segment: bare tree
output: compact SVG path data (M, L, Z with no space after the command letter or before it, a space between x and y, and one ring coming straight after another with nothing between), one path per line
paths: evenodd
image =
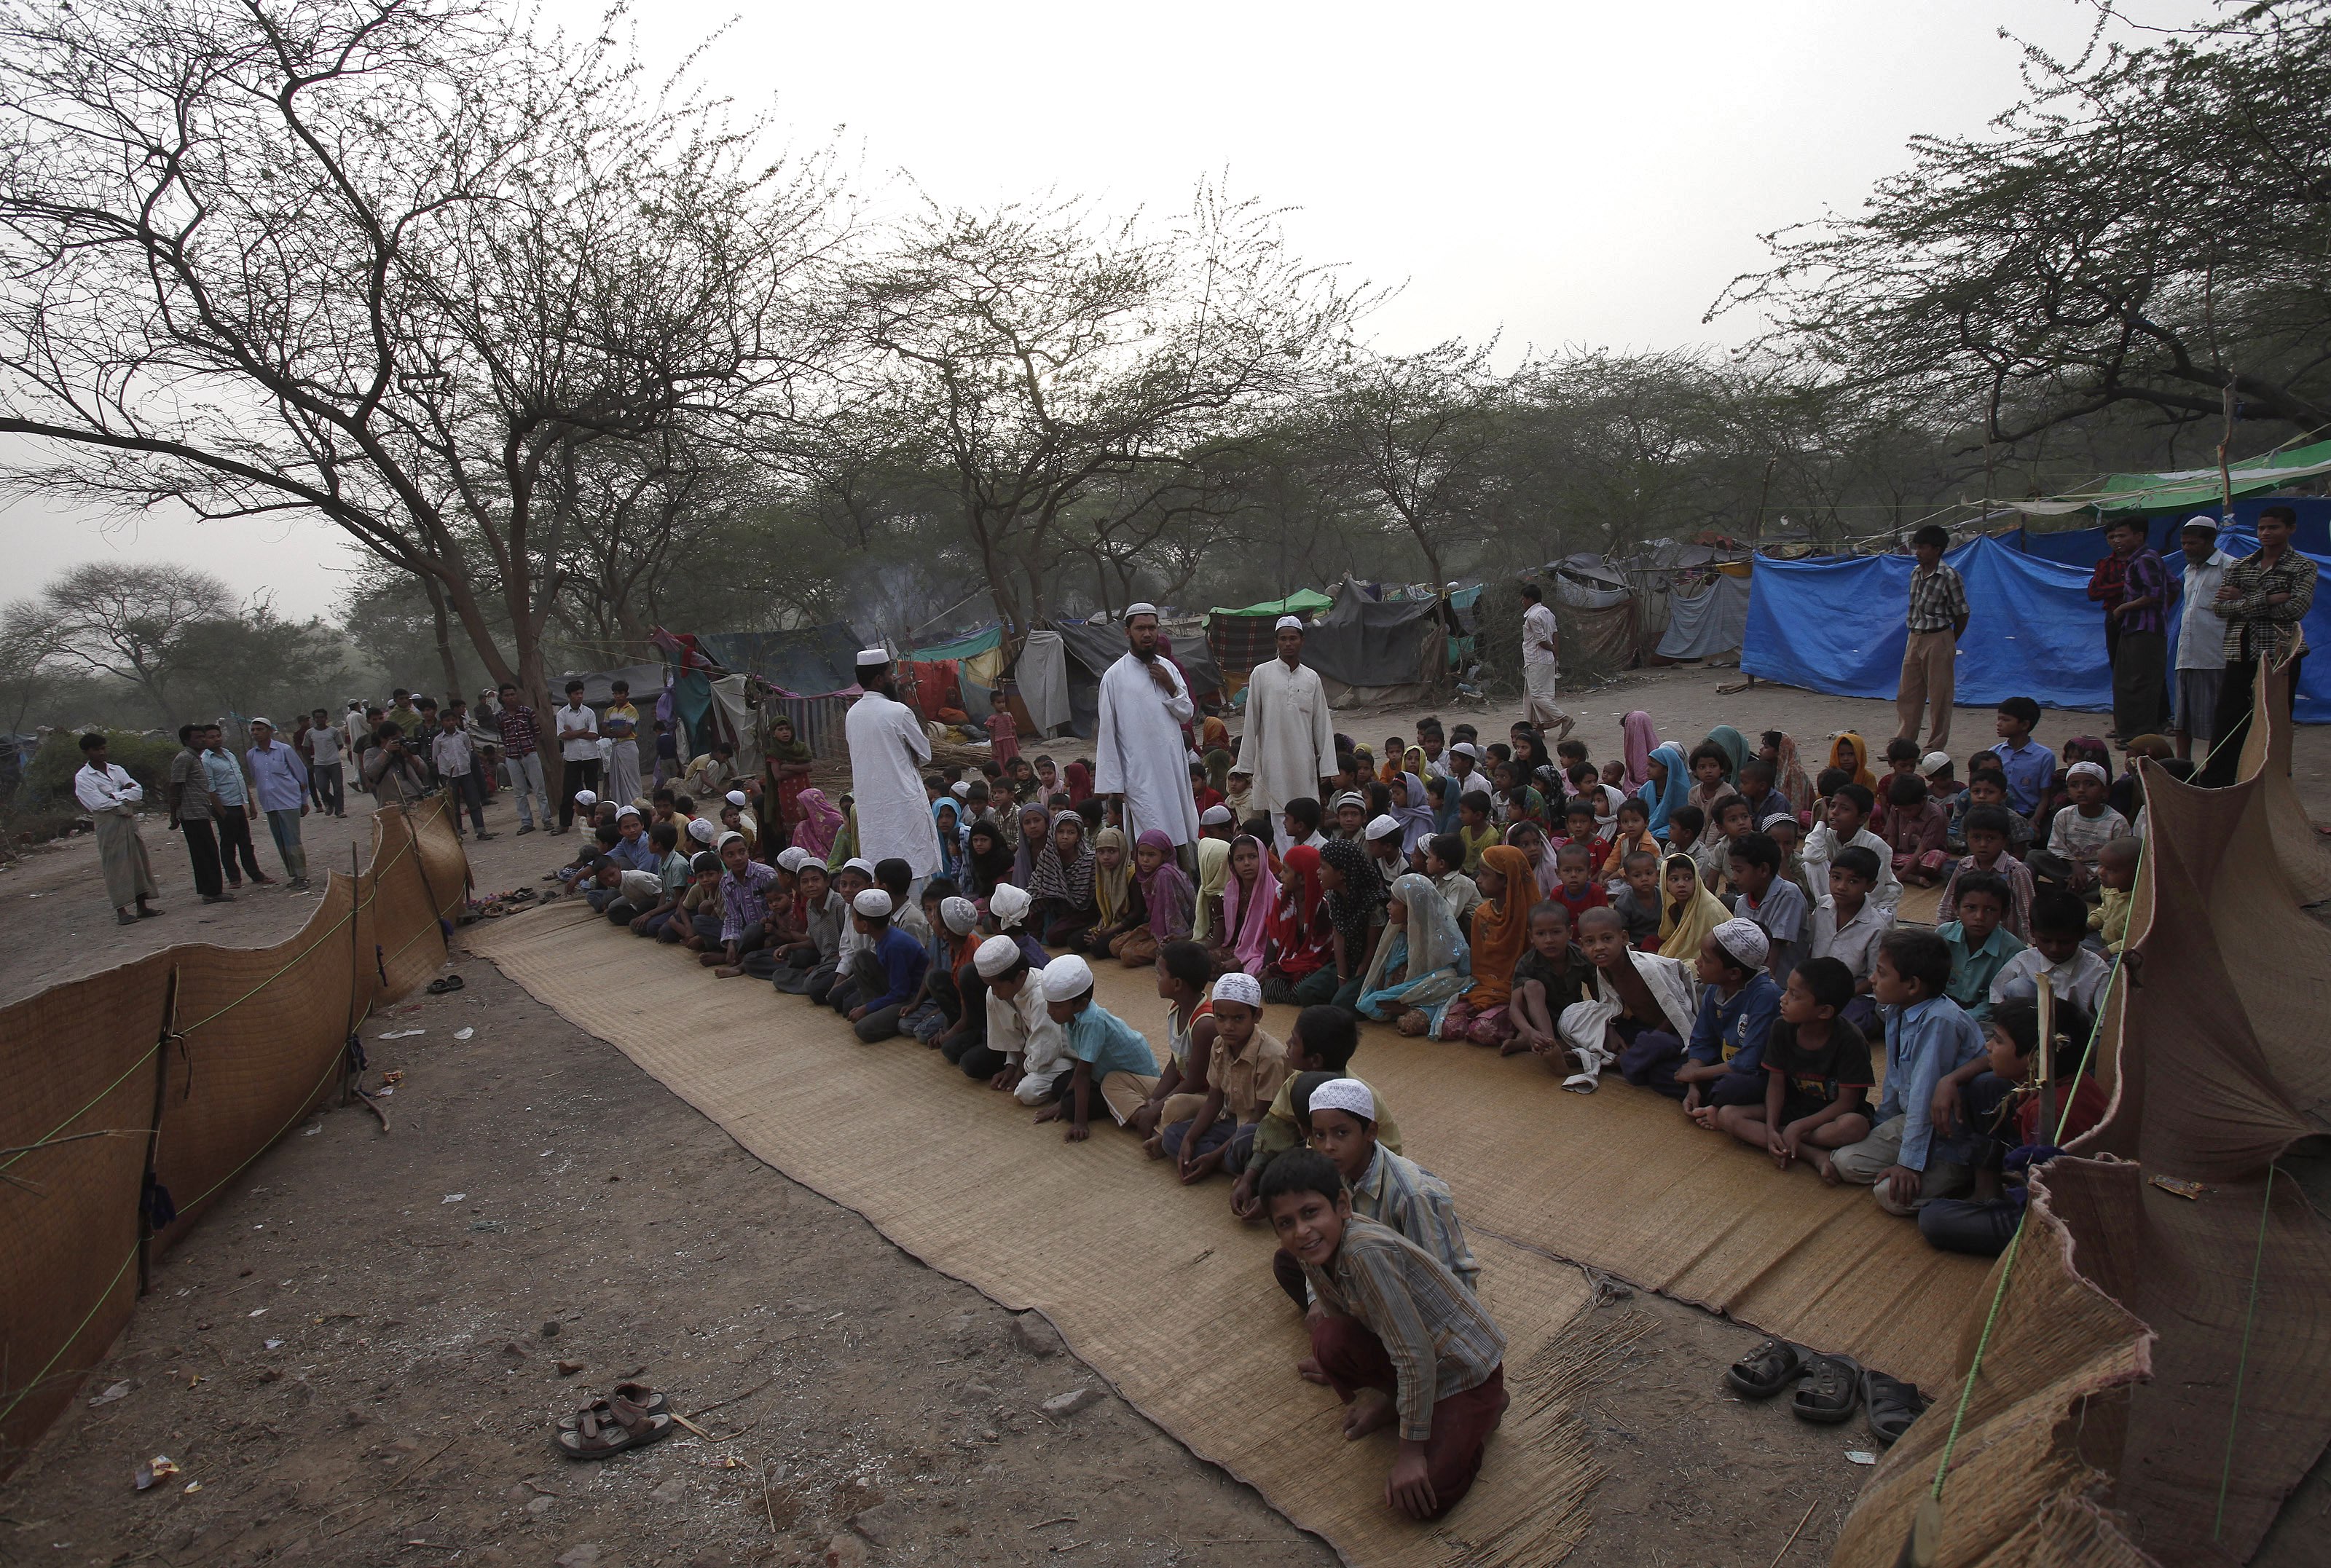
M147 698L163 727L174 727L178 719L170 704L169 690L177 659L190 632L201 623L233 617L238 606L228 586L211 574L185 566L96 562L71 568L43 590L40 610L50 641L61 657L136 685Z
M1444 559L1460 533L1479 523L1499 440L1506 386L1489 369L1490 345L1472 346L1454 338L1410 356L1361 356L1344 366L1328 404L1322 438L1327 459L1350 482L1372 494L1394 526L1408 533L1436 587L1445 582Z
M496 676L547 699L541 642L561 588L572 514L539 505L547 471L572 452L788 407L806 292L833 244L832 187L822 162L767 157L756 127L730 128L715 105L642 90L634 60L613 41L531 35L479 0L0 0L0 99L12 153L0 184L0 431L47 442L55 461L13 475L14 485L129 509L185 508L205 518L306 509L330 520L383 562L419 578Z

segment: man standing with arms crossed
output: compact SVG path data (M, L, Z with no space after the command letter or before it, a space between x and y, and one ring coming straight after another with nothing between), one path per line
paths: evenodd
M913 710L897 699L894 670L886 648L875 645L858 653L855 673L864 694L851 705L845 717L845 741L851 762L859 854L868 860L905 860L912 875L909 900L919 901L922 882L938 870L941 861L937 828L921 778L931 756L929 741Z
M1971 619L1963 578L1942 559L1949 537L1941 526L1929 524L1913 533L1910 543L1917 564L1910 579L1908 615L1908 632L1898 689L1898 738L1917 741L1922 708L1932 707L1926 750L1947 752L1955 690L1955 661L1957 644Z
M1527 582L1520 586L1525 604L1522 632L1522 658L1527 694L1524 717L1551 743L1559 743L1575 727L1575 721L1556 701L1558 671L1559 632L1556 613L1543 602L1543 593L1537 583Z
M1159 652L1158 615L1153 604L1137 603L1127 610L1124 624L1128 651L1105 672L1099 684L1098 735L1095 750L1095 791L1122 799L1127 840L1152 829L1163 832L1183 852L1201 836L1181 727L1193 720L1196 708L1177 669Z
M2234 783L2255 702L2254 684L2260 663L2289 660L2289 685L2283 700L2294 701L2307 647L2302 622L2311 604L2317 574L2313 560L2291 547L2297 513L2286 505L2265 508L2256 526L2260 549L2230 566L2216 594L2216 608L2225 623L2223 644L2226 663L2220 685L2210 759L2193 782L2205 787L2223 787Z
M1246 690L1245 722L1235 769L1253 778L1252 808L1271 814L1273 840L1282 852L1290 846L1280 813L1292 799L1327 800L1337 770L1337 756L1327 698L1318 672L1300 663L1305 628L1297 616L1284 615L1275 623L1277 658L1253 668Z

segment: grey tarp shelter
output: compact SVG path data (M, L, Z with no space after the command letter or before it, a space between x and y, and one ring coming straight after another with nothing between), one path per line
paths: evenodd
M1676 660L1699 660L1738 651L1741 647L1746 622L1751 579L1720 573L1695 592L1678 584L1666 594L1668 625L1655 651L1660 658Z
M1065 673L1071 732L1089 740L1098 735L1098 687L1101 674L1127 651L1121 622L1055 622L1046 628L1059 635L1066 653ZM1168 633L1171 656L1181 670L1194 697L1222 689L1222 674L1203 635Z

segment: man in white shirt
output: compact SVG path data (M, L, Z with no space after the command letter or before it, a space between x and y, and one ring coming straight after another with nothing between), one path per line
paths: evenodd
M1305 631L1299 619L1289 614L1276 622L1276 658L1252 669L1246 689L1245 719L1236 767L1253 777L1252 809L1271 815L1279 850L1292 848L1280 820L1290 800L1327 801L1337 769L1332 722L1326 691L1317 672L1300 662Z
M1182 727L1194 718L1195 708L1179 670L1158 650L1158 613L1151 604L1137 603L1128 608L1124 623L1128 651L1104 672L1098 689L1099 727L1095 748L1095 791L1122 800L1125 832L1130 841L1151 830L1163 832L1179 851L1196 842L1200 832Z
M140 917L156 917L164 913L148 903L158 893L147 850L135 824L135 812L144 797L142 788L126 770L109 763L105 734L90 731L78 742L85 762L73 779L76 799L94 820L109 898L116 908L118 924L132 925Z
M931 757L930 742L914 711L896 698L895 670L886 648L876 646L860 651L855 670L862 692L845 714L845 743L851 764L858 850L871 863L891 858L906 860L911 878L908 902L918 905L921 882L939 870L941 855L937 828L921 776ZM845 922L844 946L852 927Z
M572 679L566 683L566 704L554 711L553 724L560 744L565 781L561 794L558 833L571 830L575 811L574 796L578 790L596 790L601 774L597 717L583 700L584 682Z
M310 773L320 811L337 817L345 817L345 765L347 751L344 731L330 722L326 709L317 708L311 713L311 725L306 738Z
M1556 701L1558 670L1559 632L1555 612L1544 603L1542 589L1535 582L1525 582L1520 590L1526 605L1521 632L1523 670L1527 692L1524 718L1538 728L1550 743L1560 742L1575 727L1575 719L1561 708Z
M483 814L484 796L481 774L477 765L471 740L454 710L448 708L440 712L440 729L431 739L431 756L452 804L452 818L457 839L461 836L461 813L465 804L470 812L475 834L480 842L495 837L486 830Z
M2182 529L2184 603L2180 617L2174 699L2177 756L2207 755L2213 740L2213 717L2226 661L2224 649L2225 622L2214 601L2233 558L2217 548L2219 533L2216 520L2203 514L2189 518Z

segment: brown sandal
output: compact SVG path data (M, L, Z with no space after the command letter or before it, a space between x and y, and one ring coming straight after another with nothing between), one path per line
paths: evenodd
M606 1398L597 1400L590 1406L562 1418L558 1424L561 1430L573 1430L577 1429L584 1415L592 1411L597 1411L603 1421L613 1419L610 1413L612 1401L618 1399L625 1400L650 1416L669 1413L669 1397L664 1392L637 1382L623 1382L614 1386Z
M577 1414L576 1428L560 1430L555 1436L555 1445L565 1457L574 1459L600 1459L654 1442L668 1434L675 1423L670 1413L652 1414L630 1400L619 1396L595 1403Z

